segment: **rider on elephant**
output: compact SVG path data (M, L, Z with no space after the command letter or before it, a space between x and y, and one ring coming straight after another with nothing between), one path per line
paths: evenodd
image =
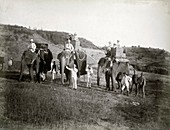
M73 53L74 55L75 51L73 45L72 46L71 41L69 37L67 40L67 42L64 47L64 51L63 52L66 58L66 65L70 64L69 63L69 60Z
M30 41L30 45L28 45L28 50L29 50L34 53L36 49L36 45L33 40L32 38Z

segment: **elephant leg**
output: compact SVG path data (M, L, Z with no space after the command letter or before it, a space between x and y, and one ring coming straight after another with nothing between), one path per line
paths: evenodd
M40 79L40 72L36 72L36 79L38 82L39 84L41 80Z
M136 83L134 84L135 86L135 93L137 96L137 88L138 90L137 86L138 87Z
M142 97L145 98L145 85L143 85L142 88Z
M69 87L72 83L73 85L73 82L71 76L71 72L69 71L67 75L67 79L69 82Z
M33 82L34 78L33 73L33 69L32 64L29 68L30 79L32 79L29 81Z
M107 90L108 82L108 74L109 73L105 72L105 76L106 86L105 90Z
M127 96L129 96L130 84L128 85L126 85L127 92Z
M114 91L115 90L114 85L114 80L112 76L110 76L111 78L112 85L112 89L110 90Z
M107 84L108 82L107 87L107 88L110 92L110 78L111 78L108 74L108 79Z
M117 89L121 88L119 86L119 81L117 81L118 84L116 88Z
M97 85L100 86L100 77L97 77Z
M100 66L98 64L97 75L97 85L100 86L100 74L99 76L100 70Z
M110 92L110 75L108 74L108 70L105 74L106 84L106 90L109 90Z
M139 90L140 85L138 83L136 86L136 96L138 96Z
M64 76L65 64L66 62L63 56L61 59L61 68L60 66L61 72L61 80L62 84L65 84L64 80Z
M66 77L65 82L70 81L70 70L65 69L67 70L65 70L65 75Z
M130 85L129 93L131 94L132 93L133 85L135 84L132 83L131 87Z
M21 68L20 72L19 81L19 83L22 79L24 68L24 61L22 59L21 64Z

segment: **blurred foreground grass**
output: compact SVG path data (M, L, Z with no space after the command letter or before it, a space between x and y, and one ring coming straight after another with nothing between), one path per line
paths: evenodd
M148 89L149 87L156 88L152 82L148 84L147 93L146 99L142 99L141 97L135 97L134 94L130 95L129 97L113 92L100 91L94 88L88 89L83 87L79 87L76 91L71 89L66 85L64 86L59 83L41 84L35 84L24 82L19 83L14 80L7 80L1 79L1 83L2 89L1 97L4 98L4 111L3 116L1 115L0 123L2 128L12 126L9 128L17 128L26 129L28 124L30 128L36 129L36 127L43 129L48 129L46 128L55 129L110 129L120 130L129 129L139 130L152 129L165 129L169 128L169 116L170 104L168 104L168 93L165 98L164 91L159 91L155 93L151 92L151 89ZM135 105L136 101L140 105ZM1 100L1 108L3 104ZM157 85L162 85L161 82ZM168 86L163 86L168 88ZM164 96L162 98L162 93Z

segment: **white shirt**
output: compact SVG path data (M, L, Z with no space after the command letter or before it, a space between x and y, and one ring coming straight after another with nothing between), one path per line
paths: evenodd
M34 43L32 43L27 47L31 50L29 51L35 52L36 48L36 44Z
M132 78L130 76L124 75L121 82L123 84L121 85L126 85L130 83L132 80Z
M78 69L74 67L75 68L69 68L67 65L66 67L67 69L71 71L71 77L76 78L77 78L77 75Z
M13 63L12 59L9 59L8 62L8 66L12 66L12 61Z

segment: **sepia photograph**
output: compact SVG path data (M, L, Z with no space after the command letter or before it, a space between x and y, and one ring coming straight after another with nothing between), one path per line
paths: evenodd
M170 31L170 0L0 0L0 130L170 130Z

